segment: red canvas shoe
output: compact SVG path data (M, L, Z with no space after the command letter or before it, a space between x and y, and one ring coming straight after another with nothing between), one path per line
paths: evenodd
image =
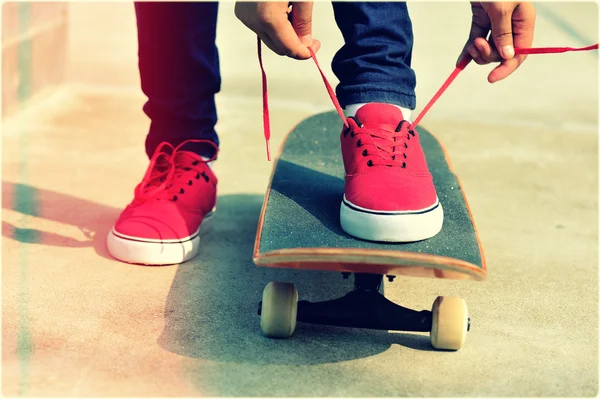
M340 211L341 226L345 232L357 238L374 241L395 242L407 242L423 240L436 235L441 229L443 222L443 212L419 140L418 132L409 129L410 123L404 120L400 109L390 104L370 103L360 108L354 117L348 118L349 128L344 128L340 136L342 155L346 173L345 184L345 192Z
M192 152L181 150L182 146L191 142L200 142L215 145L205 140L189 140L174 148L169 143L163 143L156 149L142 182L135 188L133 200L121 214L107 238L108 252L117 259L129 263L151 265L177 264L191 259L198 253L200 238L199 233L201 224L213 214L215 208L217 179L207 163L213 159L206 160Z

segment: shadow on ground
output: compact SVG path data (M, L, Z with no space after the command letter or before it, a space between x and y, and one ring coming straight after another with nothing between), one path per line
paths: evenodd
M219 197L218 210L210 225L205 228L199 256L192 261L179 265L165 304L165 327L157 342L165 350L184 356L228 363L299 365L332 363L372 356L387 350L393 343L419 350L431 350L428 336L417 334L392 334L388 332L299 324L293 337L286 340L270 340L261 334L257 309L265 285L271 280L292 282L297 286L301 299L317 301L343 296L352 288L352 281L343 279L341 274L328 272L259 268L252 263L252 254L257 224L263 197L259 195L226 195ZM106 250L105 237L120 213L118 209L69 195L24 184L2 181L3 209L13 210L21 214L78 227L86 239L77 239L37 228L32 222L25 229L2 220L2 237L22 242L74 248L91 247L102 257L113 260Z
M395 343L419 350L430 350L429 336L417 334L393 334L382 331L361 330L299 324L293 337L283 340L268 339L261 334L257 309L265 285L271 280L293 282L298 289L301 299L316 301L342 296L353 287L351 280L345 280L337 273L280 269L260 268L252 263L252 254L257 224L263 197L256 195L229 195L220 197L216 214L202 244L199 257L178 267L165 307L165 327L158 341L163 348L183 356L205 359L220 362L265 365L307 365L338 362L367 357L381 353Z
M25 184L2 181L2 208L19 212L20 214L39 218L79 228L85 238L77 239L52 232L42 230L29 223L30 227L24 228L16 226L2 219L2 236L23 243L34 243L50 246L79 248L88 247L93 247L98 255L104 258L114 260L107 252L105 241L106 236L122 210L66 194L46 189L41 189Z

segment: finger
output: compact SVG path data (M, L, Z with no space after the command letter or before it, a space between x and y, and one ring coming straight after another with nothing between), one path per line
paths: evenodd
M308 47L312 45L313 40L312 35L312 24L313 2L299 2L297 3L293 3L290 18L291 16L291 22L294 29L302 44Z
M307 59L311 57L308 47L302 43L295 31L291 23L286 18L282 20L274 20L271 24L265 25L265 31L274 44L279 50L278 54L286 55L286 56L297 59Z
M268 48L277 54L299 59L305 59L310 58L310 53L306 45L302 44L294 30L292 24L288 18L290 13L288 2L259 2L255 3L245 2L237 2L235 8L235 14L244 24L258 35Z
M481 58L481 56L477 50L474 45L470 45L467 47L467 51L470 56L473 60L473 61L479 65L483 65L487 64L487 62Z
M316 54L321 47L321 42L319 40L313 39L312 45L310 46L315 54Z
M513 39L515 47L522 48L527 48L532 46L533 42L536 13L533 4L529 3L521 3L515 10L513 14ZM528 56L520 54L509 60L504 61L502 65L493 70L488 77L488 81L492 83L504 79L514 72L525 60Z
M257 34L266 46L275 53L281 56L286 56L285 49L284 49L277 45L268 33L266 32L259 31Z
M501 80L506 78L516 70L519 65L519 61L515 58L507 60L503 60L501 64L492 70L488 76L488 80L491 84Z
M535 24L536 20L536 12L533 4L524 2L518 5L513 14L513 32L515 44L518 47L530 47L533 45Z
M465 44L459 56L456 61L456 65L458 65L464 57L469 57L479 64L481 60L482 62L481 54L479 54L478 49L474 46L475 40L476 42L475 36L470 35L470 37ZM488 34L486 32L484 35Z
M474 44L482 60L484 60L486 63L497 62L501 61L502 59L498 53L494 45L483 38L479 38L475 40Z
M487 37L490 29L490 25L489 18L483 9L478 7L472 7L473 15L468 39L464 46L462 51L456 62L457 66L463 58L469 55L472 57L475 62L477 62L476 58L469 51L469 46L473 45L475 40L478 38L483 38Z
M515 13L513 15L513 39L515 47L520 48L530 48L533 44L536 14L535 7L530 3L522 3L515 9ZM519 61L520 66L527 57L527 55L520 54L515 56Z
M493 9L489 12L492 28L491 27L492 34L491 36L496 47L500 55L503 59L511 59L514 55L512 24L512 15L514 8L507 7L503 7L499 9Z
M469 58L473 59L472 58L464 47L462 51L459 55L456 61L455 66L458 66L460 63L465 57Z

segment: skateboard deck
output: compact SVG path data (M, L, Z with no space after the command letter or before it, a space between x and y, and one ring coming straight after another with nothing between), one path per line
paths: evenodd
M441 143L425 129L416 127L444 213L443 227L437 235L427 240L408 243L381 243L356 239L343 231L339 223L340 205L344 191L344 172L339 143L341 124L339 117L334 111L311 116L299 124L287 135L273 171L260 216L252 260L257 266L377 274L382 275L477 280L484 280L487 273L484 255L475 224L462 186Z

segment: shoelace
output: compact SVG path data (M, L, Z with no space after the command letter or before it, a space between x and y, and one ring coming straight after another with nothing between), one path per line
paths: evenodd
M189 167L183 167L175 162L176 155L184 145L191 143L205 143L211 145L215 148L215 153L212 158L205 160L198 160L193 162L192 166L202 163L207 163L213 161L216 157L218 148L212 141L206 140L188 140L183 142L174 148L170 143L164 142L159 145L155 151L148 168L141 183L137 188L135 194L136 199L144 201L151 198L160 199L177 200L177 194L181 193L181 188L175 193L172 181L179 178L185 172L192 169ZM198 171L196 178L203 177L202 173ZM166 152L170 147L171 153ZM191 181L187 184L191 184Z
M395 127L391 125L384 126L380 126L376 129L362 126L356 118L350 117L361 128L357 130L349 128L345 128L343 132L344 136L351 135L350 137L361 136L356 143L357 147L367 146L376 148L376 154L370 152L365 148L362 152L363 157L371 157L366 164L369 166L374 166L381 165L385 166L406 168L407 151L411 137L415 137L415 132L411 129L408 121L402 121ZM369 138L369 144L363 143L362 135ZM378 155L374 159L373 155Z
M267 159L271 161L270 145L269 143L271 135L268 100L267 79L262 59L262 44L260 38L257 36L258 57L262 75L263 120L264 135L266 143L267 153ZM455 79L461 71L463 71L470 62L472 60L470 56L465 56L457 65L453 71L440 88L434 95L407 130L414 132L414 130L422 119ZM528 48L515 48L515 54L552 54L576 51L582 51L597 50L599 46L598 43L590 46L576 48L572 47L550 47ZM328 93L338 114L346 128L349 128L348 123L333 89L329 83L319 64L316 56L313 50L309 47L310 54L322 78Z

